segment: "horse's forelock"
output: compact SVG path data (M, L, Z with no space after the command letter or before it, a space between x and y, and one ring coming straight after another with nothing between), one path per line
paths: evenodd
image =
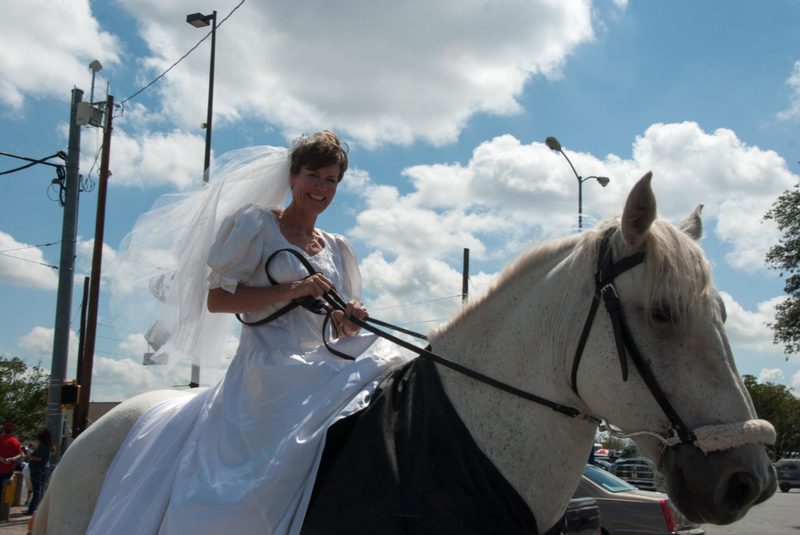
M673 324L680 324L692 315L708 310L713 301L714 291L710 265L699 245L692 239L663 218L657 218L651 226L644 245L646 254L644 266L647 271L647 287L645 299L646 310L660 309L668 313ZM609 230L616 231L613 238L615 262L635 252L625 243L619 230L620 216L611 216L598 223L592 231L584 233L579 247L596 258L601 239ZM648 313L648 318L653 322L653 316Z

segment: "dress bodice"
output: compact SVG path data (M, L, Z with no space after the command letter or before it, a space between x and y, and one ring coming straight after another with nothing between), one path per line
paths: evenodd
M341 237L317 229L324 242L324 249L310 257L300 248L289 243L280 231L275 214L251 204L222 224L217 242L212 246L208 263L212 270L209 280L209 288L221 287L233 293L239 284L257 287L270 286L264 266L272 253L281 249L293 249L303 255L316 271L323 274L329 279L345 301L354 298L359 299L360 288L355 288L347 272L347 256L352 254L349 244ZM283 353L297 354L297 349L308 351L322 344L322 326L324 317L299 307L269 323L254 327L243 326L237 355L276 351ZM285 253L275 257L269 267L271 276L280 283L287 283L299 280L309 275L295 255ZM254 322L266 317L287 304L283 302L243 314L242 319L247 322Z

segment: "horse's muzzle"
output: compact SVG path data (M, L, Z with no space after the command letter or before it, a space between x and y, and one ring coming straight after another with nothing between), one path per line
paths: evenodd
M695 445L681 445L668 448L663 459L663 469L665 473L668 494L674 503L687 518L696 523L729 524L742 518L753 505L763 502L775 493L777 483L775 471L762 445L749 444L736 448L705 454Z

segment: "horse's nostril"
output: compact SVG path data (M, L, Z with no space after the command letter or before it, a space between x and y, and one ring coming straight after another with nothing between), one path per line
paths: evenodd
M756 498L758 493L758 486L757 482L753 476L747 472L742 471L734 474L730 477L727 487L723 495L723 503L719 504L722 510L735 511L746 510L753 502Z

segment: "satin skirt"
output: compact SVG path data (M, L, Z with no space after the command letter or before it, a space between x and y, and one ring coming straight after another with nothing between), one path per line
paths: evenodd
M322 347L301 355L275 349L235 357L223 381L194 396L167 400L150 408L138 419L110 467L87 534L145 535L294 534L299 533L311 494L327 428L337 420L364 408L376 386L387 373L409 360L393 345L370 334L336 341L336 348L348 355L360 355L354 362L334 357Z

